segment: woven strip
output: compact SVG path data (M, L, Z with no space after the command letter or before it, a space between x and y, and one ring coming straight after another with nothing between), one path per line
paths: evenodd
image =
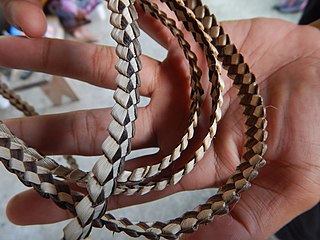
M258 87L255 80L255 76L250 72L249 67L244 61L243 56L237 53L237 50L234 45L230 44L230 40L228 36L223 34L218 39L213 36L213 42L219 39L219 43L223 41L226 44L223 46L216 43L220 59L227 70L230 78L234 80L234 84L239 90L240 105L244 107L244 115L247 119L246 124L247 129L245 133L247 137L243 157L246 160L255 167L257 165L263 165L265 161L259 162L250 162L250 156L257 154L262 156L266 150L266 146L264 140L267 134L265 129L267 124L265 117L266 115L263 105L262 97L259 94ZM167 2L169 7L175 11L178 18L179 19L184 22L185 27L192 32L196 40L197 40L198 29L194 25L201 23L195 18L195 14L181 0L171 1L164 0L162 1ZM194 4L199 4L202 2L197 0ZM207 28L206 32L214 32ZM199 7L194 7L194 9L199 9ZM215 19L213 16L211 19Z
M206 52L210 71L211 81L215 87L211 90L212 102L212 108L213 112L211 116L211 124L208 133L199 149L195 152L195 156L186 164L184 168L178 170L173 176L164 178L152 183L147 183L147 185L137 185L137 182L144 180L144 176L149 178L158 174L180 156L181 152L187 147L187 141L191 135L193 137L193 128L196 124L196 114L191 113L193 123L189 126L187 132L180 143L175 149L174 153L166 157L158 164L151 166L143 167L136 169L132 172L124 170L118 179L118 188L115 194L123 193L127 195L131 195L135 193L144 194L152 190L162 190L169 184L175 184L182 179L182 177L193 169L196 163L200 161L209 147L216 132L217 124L218 121L221 117L220 109L222 105L222 98L221 94L223 82L220 81L218 72L219 66L213 63L216 55L216 51L209 41L206 40L207 48L212 50ZM145 8L152 8L153 15L162 21L163 24L167 26L178 40L180 44L183 48L186 56L189 60L191 74L193 82L191 86L201 85L198 82L200 77L199 75L200 71L198 67L194 66L196 61L195 55L190 51L190 47L183 37L181 31L176 28L171 19L168 19L164 12L158 10L155 5L150 2L145 1L142 6ZM194 98L199 102L200 94L202 92L201 86L192 90ZM197 102L193 101L192 106L197 106ZM121 186L121 182L123 182L126 181L125 186ZM212 40L207 35L206 39ZM197 110L197 108L192 107L192 109ZM136 185L131 185L133 181ZM201 35L205 35L203 31Z
M202 46L206 53L210 51L206 47L207 42L197 37L203 35L203 28L212 37L211 41L218 46L219 56L228 71L229 76L235 80L233 84L239 88L240 105L244 107L244 115L246 119L246 141L241 162L234 173L212 198L192 211L186 213L179 218L164 223L158 222L151 224L141 222L136 224L127 219L116 219L108 213L100 219L105 210L106 200L110 196L105 191L112 193L115 187L115 178L121 168L121 160L116 160L115 167L112 161L108 161L109 152L105 152L105 156L100 159L91 173L87 174L79 170L73 170L66 168L62 168L51 159L43 157L33 149L28 147L20 140L14 137L4 125L0 122L0 158L9 171L14 172L23 183L36 189L42 196L52 198L60 207L68 209L77 216L66 228L66 239L81 239L88 235L93 223L96 228L104 226L113 231L118 232L123 231L129 235L135 237L142 235L150 239L158 239L162 237L169 239L176 239L183 233L196 231L198 225L212 220L214 215L224 214L229 211L229 205L239 200L239 193L248 188L252 179L257 176L257 171L264 163L263 154L266 149L265 140L267 135L265 130L266 126L265 111L255 80L254 75L250 73L248 66L243 62L243 57L236 53L235 47L231 45L228 37L224 35L222 29L217 36L211 33L218 28L212 22L213 31L207 19L212 19L210 13L203 18L209 12L202 6L200 1L166 1L177 14L178 19L184 22L186 28L192 32L195 38ZM70 179L78 179L80 183L87 182L88 190L90 195L86 196L80 193L72 191L67 184L56 179L58 175L68 175ZM112 132L113 126L109 127L110 136L120 140L124 131L130 131L134 129L133 124L123 121L125 114L114 115L117 122L125 123L120 131ZM129 1L116 1L110 8L118 6L116 13L121 15L113 18L121 18L121 23L125 22L120 12L130 5L132 9L123 11L135 10ZM115 100L122 106L126 101L122 94L115 94ZM138 96L135 88L130 88L130 96ZM120 40L127 39L129 46L133 41L120 34ZM117 69L122 73L126 72L124 66ZM121 150L129 152L128 144L127 144ZM104 166L111 172L105 179L106 174ZM205 29L201 24L202 20L207 24ZM124 104L129 108L137 103L133 101L132 105ZM145 4L152 4L146 0L140 0ZM130 137L125 136L123 141L129 141ZM211 141L203 140L208 146ZM212 97L217 96L213 91L211 91ZM205 9L204 13L195 9ZM215 104L220 105L213 101L213 113ZM194 10L198 14L193 14L190 10ZM89 187L95 184L95 190ZM219 77L213 86L219 82ZM191 9L185 6L185 2ZM156 10L150 8L151 12Z
M134 183L144 180L143 176L151 177L154 176L170 165L174 160L178 159L178 158L183 150L186 149L188 142L192 137L194 132L193 128L197 125L197 117L200 113L199 111L200 101L200 97L202 93L202 89L200 83L201 71L196 65L197 59L194 53L190 50L190 46L183 37L183 35L180 30L177 29L173 21L173 20L167 18L167 16L162 11L158 11L157 16L171 31L178 40L181 46L184 50L185 55L189 62L190 68L190 75L194 77L191 78L192 82L191 83L192 90L191 99L193 99L191 108L192 110L190 118L191 122L187 130L187 132L183 137L179 144L171 155L165 157L162 162L155 165L140 168L133 171L136 175L129 177L130 171L123 171L118 180L118 184L122 184L120 183L123 182L123 176L129 178L126 183L131 184L130 180L136 182ZM209 130L210 138L206 137L203 144L197 152L197 156L190 161L192 162L201 160L200 159L199 155L203 156L204 152L202 151L207 149L212 139L215 134L216 124L217 120L215 120ZM222 104L222 97L215 102L219 103L220 108ZM155 15L156 10L154 4L146 7L152 7ZM216 116L221 116L220 110L220 109L215 109L217 113ZM212 78L215 78L215 76L219 76L219 73L215 72L215 75L211 74ZM183 176L179 173L172 177L175 179L178 174L180 179ZM215 87L222 89L221 84L219 84ZM121 192L123 192L124 185L121 187ZM190 162L185 168L189 168ZM213 117L211 119L219 119ZM145 8L146 4L142 6ZM115 193L118 194L119 190ZM161 180L160 182L165 182ZM128 194L132 194L132 192Z
M139 101L139 94L137 90L140 84L140 79L138 73L141 69L141 63L139 57L141 53L141 48L137 38L140 34L139 28L136 21L138 16L131 0L118 1L116 0L110 0L107 7L111 10L110 23L114 26L111 35L117 43L117 47L116 52L119 58L116 67L119 74L116 80L118 86L114 94L115 105L112 110L113 119L108 128L109 135L102 145L102 149L104 154L95 164L88 177L87 189L89 194L82 199L76 206L76 212L77 216L65 227L64 231L66 239L82 239L88 236L91 230L93 221L101 217L105 212L108 200L116 187L116 179L123 166L126 156L131 152L131 143L130 139L133 138L135 129L134 122L137 118L136 107Z
M250 70L248 64L244 63L244 58L241 54L237 52L236 46L232 44L228 35L224 33L223 27L218 24L214 15L210 13L208 7L202 4L201 0L184 0L183 2L193 11L194 15L203 25L205 30L212 38L212 43L215 45L219 52L218 56L224 67L228 72L229 77L234 80L233 85L239 89L240 104L244 109L244 114L247 119L245 123L247 129L245 133L247 137L243 156L244 161L250 164L253 168L262 166L266 163L262 158L253 160L251 157L256 154L262 156L266 150L265 140L267 136L266 128L267 124L265 109L263 106L263 101L261 96L260 96L255 76ZM183 19L185 27L190 31L195 33L196 29L191 28L187 21L182 18ZM178 1L180 6L186 6L180 1Z
M74 206L81 198L81 194L73 192L71 190L67 184L54 178L49 170L48 170L41 165L47 165L46 162L51 160L46 158L45 158L36 152L33 148L27 147L23 141L15 137L4 124L0 121L0 160L9 171L17 175L20 181L27 186L32 187L42 196L46 198L51 198L59 206L65 209L69 209L73 214L75 211Z
M54 175L58 177L64 178L68 180L72 180L79 183L81 180L85 179L86 173L79 170L72 170L65 167L61 166L56 163L51 159L47 167L52 173ZM179 30L175 26L170 19L166 19L166 16L162 13L163 16L162 19L167 24L171 23L171 27L176 36L180 37L180 42L183 47L184 45L184 51L186 52L186 56L192 56L190 62L191 75L193 75L200 72L199 68L195 65L196 59L195 55L191 52L190 47L183 38L183 36ZM200 160L199 155L203 156L203 149L207 149L209 145L210 140L215 134L216 124L214 123L211 128L210 133L210 139L209 139L206 137L203 144L196 153L197 155L191 162ZM220 111L217 109L217 115L221 115ZM196 85L200 83L193 83L191 86ZM190 168L189 165L191 164L187 164L186 168ZM195 79L199 80L200 76ZM196 71L192 70L196 68ZM48 163L48 157L46 161ZM179 173L175 175L180 175ZM154 11L154 5L153 8ZM196 95L199 96L199 94ZM222 100L219 101L222 102ZM175 178L175 176L172 177Z
M197 116L201 113L199 112L200 102L200 97L202 93L202 90L200 82L201 74L201 70L196 66L197 59L195 54L190 50L190 46L183 37L181 31L177 29L173 21L167 17L164 13L155 9L155 5L149 6L143 5L143 7L152 7L155 15L156 11L158 17L171 31L178 40L181 46L184 50L185 55L189 62L190 67L191 83L192 90L191 99L193 99L191 107L192 111L189 120L191 122L185 134L179 144L171 155L167 156L158 164L150 166L138 168L133 171L135 174L130 177L130 171L123 171L117 180L119 185L123 182L124 176L128 179L126 183L132 188L135 185L130 185L132 180L135 183L144 180L144 176L149 177L147 178L154 176L170 165L175 160L179 157L181 153L187 146L188 142L194 134L193 128L196 127L197 121ZM214 107L217 117L212 117L213 122L209 132L210 138L206 137L202 145L197 152L195 157L189 162L199 161L201 156L203 156L204 152L208 147L216 131L216 123L221 116L220 108L222 103L221 93L219 93L218 101L215 101L219 106L218 110ZM125 191L123 190L127 186L119 186L115 194L118 194ZM161 184L168 180L161 180L158 184L163 186L156 189L161 190L166 185ZM177 173L171 178L176 179L175 183L178 181L177 176L181 179L181 174ZM222 91L222 82L215 87L221 90L217 92ZM220 75L216 71L215 74L211 74L212 78ZM134 192L129 190L126 194L130 195ZM185 167L190 169L190 162ZM150 185L144 190L150 189ZM146 193L147 192L142 190L141 193ZM64 176L58 175L62 177Z

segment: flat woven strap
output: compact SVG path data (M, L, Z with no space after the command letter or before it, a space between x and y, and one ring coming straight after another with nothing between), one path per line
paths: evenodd
M119 73L116 79L117 85L114 95L115 104L112 111L113 120L108 127L109 135L102 145L104 155L100 157L90 172L85 172L77 168L64 167L48 157L42 156L34 149L29 147L20 139L14 136L4 124L0 121L0 160L10 172L14 173L27 186L32 187L43 197L50 198L60 207L68 210L75 216L64 229L64 239L83 239L89 235L92 227L105 227L114 232L124 232L133 237L144 236L150 239L177 239L181 234L195 231L199 225L213 220L214 216L228 213L230 205L239 200L241 192L250 187L250 181L258 175L257 170L265 164L263 157L266 147L265 141L267 136L266 128L267 124L265 110L254 76L250 71L242 56L237 50L209 10L200 0L162 0L176 15L178 20L183 22L186 29L191 32L194 38L200 45L206 57L211 88L212 107L209 129L200 146L186 164L171 175L165 176L156 181L149 180L160 173L178 159L183 151L187 149L190 140L194 135L200 113L202 89L200 81L201 71L197 64L197 57L173 19L168 18L152 0L136 0L142 9L157 19L169 29L180 45L189 64L190 77L191 99L190 113L188 126L180 141L169 155L165 156L158 164L141 167L131 171L123 170L126 156L130 153L131 143L135 130L134 122L137 117L136 108L139 101L138 88L140 84L139 73L141 66L139 58L141 50L138 40L139 30L137 23L138 15L131 0L108 0L108 7L111 11L110 23L114 26L111 35L117 43L116 52L119 58L116 67ZM227 69L229 77L234 80L234 84L239 90L239 97L245 119L245 143L241 160L235 171L219 189L217 193L203 204L175 219L164 222L147 223L143 222L135 223L127 219L117 219L110 214L105 213L109 197L115 194L144 194L154 190L161 190L170 184L175 184L191 171L202 158L211 144L216 132L218 122L221 118L221 114L223 82L220 77L220 68L217 59L222 62L223 67ZM27 115L33 115L37 113L5 86L0 83L0 92ZM70 183L74 183L87 190L88 195L71 189Z
M140 80L138 72L141 70L141 63L139 57L141 54L141 48L137 39L140 33L137 23L138 16L136 10L131 1L127 0L123 1L109 0L108 7L111 11L110 23L114 26L111 35L117 43L116 52L119 58L116 64L116 68L119 74L116 80L117 84L117 88L114 94L115 103L111 114L113 119L108 128L109 135L103 143L102 148L104 154L95 164L92 170L88 175L87 189L88 193L75 207L76 211L76 217L65 227L64 231L66 239L81 239L87 237L91 230L93 221L102 217L106 210L108 199L114 192L117 183L116 179L123 166L126 156L131 152L131 140L134 136L135 128L134 122L137 117L136 107L139 101L139 94L137 89L140 84Z

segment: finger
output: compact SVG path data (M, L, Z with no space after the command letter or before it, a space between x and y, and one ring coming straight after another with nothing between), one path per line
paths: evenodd
M5 17L10 23L23 31L27 36L32 37L40 37L44 35L46 30L46 18L43 12L42 7L39 0L28 0L24 1L18 0L3 0L0 2L4 10Z
M136 8L139 15L138 24L139 22L139 27L145 32L153 39L166 49L168 49L173 36L169 29L163 25L160 21L144 11L141 7L140 5L136 4ZM175 19L176 19L174 13L169 10L168 9L164 4L159 4L159 9L168 13L168 17ZM156 1L154 2L158 2L160 1ZM181 28L181 24L179 24L180 26Z
M87 110L50 115L39 116L17 119L13 119L5 121L6 124L13 133L13 134L22 139L30 146L38 150L43 154L58 155L63 154L92 155L102 154L101 145L108 135L107 127L111 121L111 109L96 109L94 110ZM142 148L151 147L156 145L156 138L152 129L150 117L144 107L138 110L138 118L136 121L136 134L132 141L132 148Z
M289 65L310 53L309 48L310 44L314 45L313 39L318 38L319 34L311 28L299 26L293 23L286 22L282 20L272 19L258 19L235 21L229 21L222 23L225 30L229 34L232 41L237 47L246 60L259 83L263 82L271 76L282 70L284 66ZM308 36L303 45L301 45L301 35L306 35ZM285 52L285 57L281 54L278 52ZM290 37L290 43L285 42ZM278 34L274 34L274 30L278 32ZM284 49L290 49L290 51L284 51ZM269 41L264 41L267 37ZM313 49L317 49L315 45ZM267 28L267 25L272 27ZM272 61L269 60L272 56Z
M87 44L69 41L54 39L29 39L21 37L0 37L0 65L9 68L23 69L40 72L43 72L55 75L60 75L84 81L94 85L106 88L115 88L115 78L118 74L114 66L118 58L116 55L114 48L100 45ZM146 56L141 57L143 68L140 75L142 79L142 85L139 90L142 95L150 96L153 90L153 81L156 76L157 70L160 65L158 61Z
M8 218L12 223L20 225L48 224L49 223L58 222L72 217L72 215L69 211L59 208L52 200L43 198L37 193L33 190L29 190L16 195L8 202L6 213Z
M216 216L211 223L199 227L199 228L195 233L191 234L184 234L181 239L182 240L205 239L211 239L214 234L216 240L217 239L256 239L258 238L253 238L243 226L242 224L237 221L230 214L228 215L220 216Z
M167 26L166 26L158 19L154 17L149 13L144 11L141 6L137 4L137 11L139 15L139 20L138 18L139 25L143 31L147 33L150 37L160 44L163 47L168 50L170 50L170 46L172 46L172 41L176 41L175 38ZM166 14L167 18L175 21L176 26L183 34L189 43L195 43L194 39L191 33L188 32L184 27L182 21L178 20L174 12L169 9L166 5L157 0L152 3L156 3L161 11Z

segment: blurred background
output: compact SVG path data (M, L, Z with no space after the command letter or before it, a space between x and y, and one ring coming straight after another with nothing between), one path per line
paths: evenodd
M0 69L0 79L16 90L24 99L34 106L39 113L44 114L72 111L82 109L109 107L113 105L111 91L99 88L74 80L51 76L41 73L35 73L17 70ZM76 23L64 16L65 12L61 11L56 5L46 6L46 11L51 14L48 18L48 37L64 38L76 40L116 46L110 36L111 26L108 22L109 15L104 2L95 1L89 1L92 5L79 15ZM7 201L16 194L27 189L18 180L16 176L9 173L1 164L0 169L1 180L0 191L1 198L0 207L0 227L1 239L8 240L25 239L23 240L62 239L62 230L68 221L55 224L36 226L15 226L8 221L5 212ZM279 18L297 23L301 15L302 3L298 6L279 6L279 0L203 0L220 21L258 17ZM198 205L214 193L214 189L181 193L161 200L139 206L130 207L113 211L113 214L119 217L123 216L135 220L143 220L147 221L158 220L165 220L176 217ZM164 59L167 52L146 35L142 34L140 41L142 46L143 53L160 60ZM122 234L113 234L106 230L93 230L92 239L119 239L124 240L133 239ZM23 116L7 103L4 99L0 99L0 114L2 119ZM24 34L6 24L2 18L1 23L3 34L19 35ZM80 167L88 170L96 158L79 159ZM148 99L143 98L141 104L144 105L148 103ZM169 206L170 210L163 211L162 206Z

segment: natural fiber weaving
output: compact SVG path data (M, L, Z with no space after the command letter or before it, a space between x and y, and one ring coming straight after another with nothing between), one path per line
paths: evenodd
M212 106L209 129L200 146L186 164L171 175L155 180L150 178L158 175L175 161L179 161L181 153L187 149L197 127L198 119L201 112L201 97L203 90L200 81L202 73L197 64L197 57L174 20L170 18L151 0L137 0L135 4L139 5L145 12L150 14L168 28L177 40L189 65L190 76L191 102L188 126L181 139L171 153L166 156L157 164L141 167L131 171L123 170L126 158L131 150L131 141L135 133L136 108L139 101L139 93L138 88L140 84L139 72L142 68L140 60L141 50L139 40L139 27L137 23L138 15L132 0L108 0L108 7L111 12L110 23L114 26L111 35L117 43L116 52L119 58L116 67L119 74L116 79L117 87L114 94L115 104L112 111L113 119L108 128L109 135L102 145L104 155L99 158L89 173L76 168L68 168L60 165L53 160L40 154L34 149L29 147L21 140L14 136L4 124L0 123L0 159L9 171L17 175L21 182L33 188L43 197L50 198L60 207L68 210L75 216L64 229L64 238L72 240L86 238L93 227L105 227L114 232L124 232L133 237L144 236L149 239L177 239L182 234L196 231L199 225L213 220L214 216L228 213L230 205L239 200L241 192L250 187L250 181L257 176L257 170L265 164L263 157L266 150L266 114L255 78L242 56L237 50L209 10L200 0L162 0L183 24L186 30L190 31L201 47L206 57L211 89ZM221 69L217 59L222 63L233 83L239 90L238 94L245 119L245 143L240 164L219 191L205 203L173 220L151 224L142 222L134 223L127 219L117 219L106 211L109 197L116 194L145 194L151 191L162 190L170 184L176 184L196 166L210 146L215 135L221 115L223 82L220 77ZM36 115L34 109L24 102L4 85L0 85L1 94L27 115ZM87 190L86 194L73 190L69 183L76 183Z

